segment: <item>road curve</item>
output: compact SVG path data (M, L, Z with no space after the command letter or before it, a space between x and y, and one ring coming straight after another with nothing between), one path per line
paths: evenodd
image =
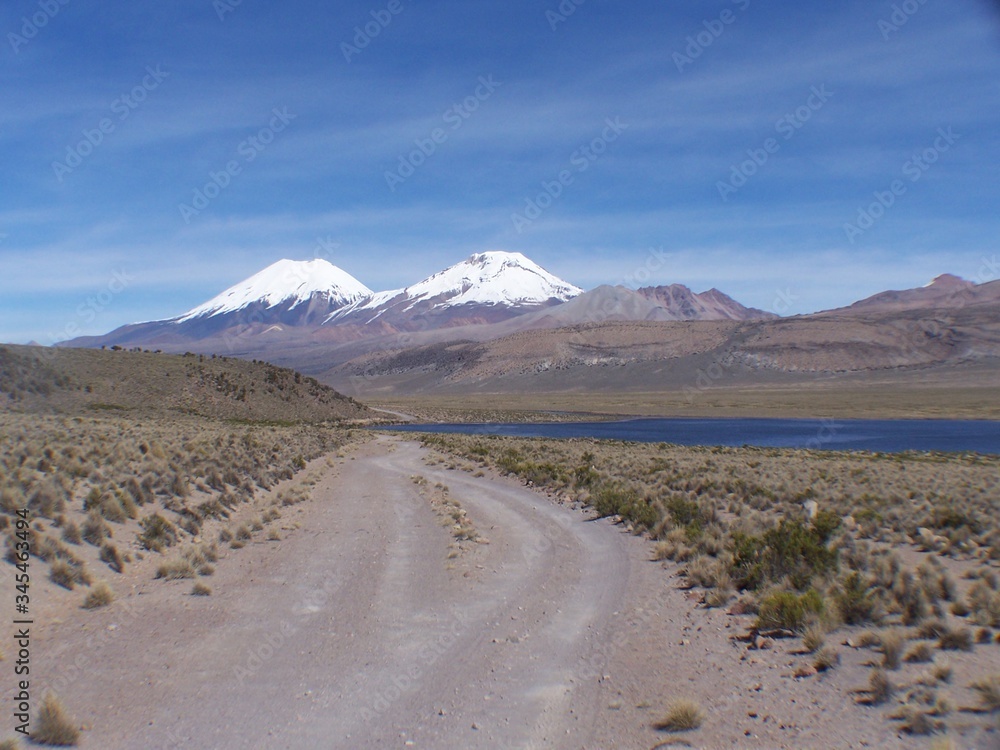
M364 446L314 489L314 500L284 518L303 524L279 543L258 542L220 562L212 597L189 597L159 581L90 620L91 633L120 632L120 636L91 638L86 679L70 681L60 694L89 727L82 744L84 748L372 748L593 748L601 677L630 573L627 537L605 521L594 522L508 480L484 477L424 464L425 450L416 443L384 435ZM450 534L412 479L418 475L446 486L488 541L449 559ZM82 633L68 622L47 631L46 658L49 677L80 647Z

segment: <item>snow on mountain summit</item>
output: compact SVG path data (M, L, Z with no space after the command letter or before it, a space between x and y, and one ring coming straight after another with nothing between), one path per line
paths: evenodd
M517 308L538 306L557 301L566 301L582 293L581 289L566 282L546 271L521 253L498 251L475 253L467 259L406 288L377 293L369 299L333 314L330 319L337 319L356 311L379 310L378 316L388 308L405 312L416 307L453 308L465 305L479 305Z
M202 317L210 317L242 310L257 303L267 309L286 304L291 309L303 303L310 302L317 295L324 298L333 308L352 304L371 297L374 293L354 277L325 260L297 261L282 259L176 319L178 323Z
M448 297L442 304L447 307L473 303L484 304L501 304L515 307L541 304L554 300L565 301L580 294L582 290L554 276L520 253L493 251L474 254L464 261L432 276L405 290L409 297L415 301L443 296Z

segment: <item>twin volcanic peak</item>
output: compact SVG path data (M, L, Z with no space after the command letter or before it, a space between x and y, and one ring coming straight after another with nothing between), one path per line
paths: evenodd
M404 289L382 292L333 313L327 322L341 323L390 325L398 330L413 330L423 328L497 322L533 310L559 304L582 294L583 290L556 277L520 253L494 251L475 254L462 262Z
M472 255L468 259L407 288L376 293L345 271L322 259L303 261L281 260L170 322L181 324L220 316L272 324L298 325L348 323L368 323L377 318L392 318L396 324L404 323L403 317L410 318L432 314L456 316L455 309L462 308L461 316L495 319L565 301L582 293L580 289L554 276L520 253L486 252ZM491 308L490 314L469 308Z
M281 260L176 318L128 325L103 336L86 337L67 342L70 346L154 346L170 350L215 351L221 339L227 351L255 351L278 344L277 336L310 336L312 341L333 344L394 335L475 326L486 335L485 326L522 320L530 327L592 323L606 319L673 320L753 319L769 315L743 306L715 290L697 295L679 284L633 291L615 287L609 300L607 287L587 292L555 276L519 252L480 252L407 288L375 292L343 270L322 259L306 261ZM267 339L252 345L250 338Z

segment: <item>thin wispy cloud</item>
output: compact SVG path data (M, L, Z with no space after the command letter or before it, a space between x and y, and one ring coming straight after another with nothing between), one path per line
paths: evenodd
M654 247L672 254L649 281L719 287L746 303L767 308L775 289L801 289L794 313L845 304L876 290L922 283L940 272L974 273L1000 230L995 207L1000 189L1000 17L986 0L925 4L894 32L878 25L893 14L892 3L848 2L828 7L722 0L677 8L646 0L627 4L591 0L553 25L557 2L460 3L448 0L410 4L348 61L342 48L371 17L372 5L299 0L279 7L241 2L221 19L210 1L187 0L147 9L114 0L97 6L68 4L26 44L9 43L38 4L18 1L0 8L0 29L8 41L0 74L2 181L0 185L0 338L22 342L58 330L116 269L127 266L135 280L100 315L80 323L91 334L125 323L178 313L281 257L310 258L323 238L338 245L335 261L373 288L398 288L480 249L519 250L576 284L618 283ZM933 146L938 127L960 135L872 227L853 239L844 229L904 172L910 160ZM573 180L527 225L516 221L568 169ZM628 127L613 142L597 143L610 117ZM295 116L280 132L264 132L279 107ZM833 93L799 123L815 86ZM770 139L779 147L763 163L746 166ZM213 194L194 214L180 209L200 195ZM476 96L482 76L498 83L488 96ZM731 24L714 24L727 9L735 14ZM166 75L150 88L157 65Z

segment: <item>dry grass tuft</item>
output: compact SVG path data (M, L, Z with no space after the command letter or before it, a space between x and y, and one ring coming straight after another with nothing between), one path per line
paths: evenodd
M943 650L952 650L971 651L973 647L973 635L971 630L965 627L961 627L953 629L948 629L939 636L939 647Z
M802 638L804 650L808 653L814 653L822 649L825 643L826 631L824 627L818 624L812 624L806 627Z
M869 681L868 691L869 701L871 705L881 705L887 702L894 695L895 688L887 673L882 669L875 669L871 674Z
M827 671L833 669L840 664L840 655L838 651L831 647L827 646L820 649L816 654L813 663L814 668L819 672Z
M899 717L902 721L900 727L902 731L910 735L917 736L926 736L940 731L944 728L944 724L941 720L936 718L930 713L917 708L906 706Z
M95 609L110 605L114 599L114 593L107 583L103 581L99 581L86 596L82 605L86 609Z
M940 682L946 683L950 682L954 674L954 670L952 666L946 662L942 662L933 665L931 669L931 674L932 678Z
M682 699L673 703L668 709L667 714L653 725L655 729L662 731L673 732L691 731L700 727L705 719L705 715L699 704L687 699Z
M37 743L56 746L74 746L78 744L80 737L79 728L69 719L61 702L53 693L47 693L43 698L35 726L31 736Z
M211 588L205 584L200 582L196 582L193 587L191 593L194 596L210 596L212 592Z
M176 559L164 563L159 566L155 577L158 579L173 580L188 579L194 578L196 573L195 569L189 560L185 559Z
M903 651L906 643L906 637L904 632L899 629L885 630L880 634L880 639L882 651L882 667L888 670L896 670L900 668L901 664Z
M904 657L904 661L911 663L928 663L933 661L934 655L934 649L928 642L924 641L916 644L908 651Z
M971 684L970 687L978 693L982 709L988 712L996 712L1000 711L1000 674L995 674L990 677L980 680Z

